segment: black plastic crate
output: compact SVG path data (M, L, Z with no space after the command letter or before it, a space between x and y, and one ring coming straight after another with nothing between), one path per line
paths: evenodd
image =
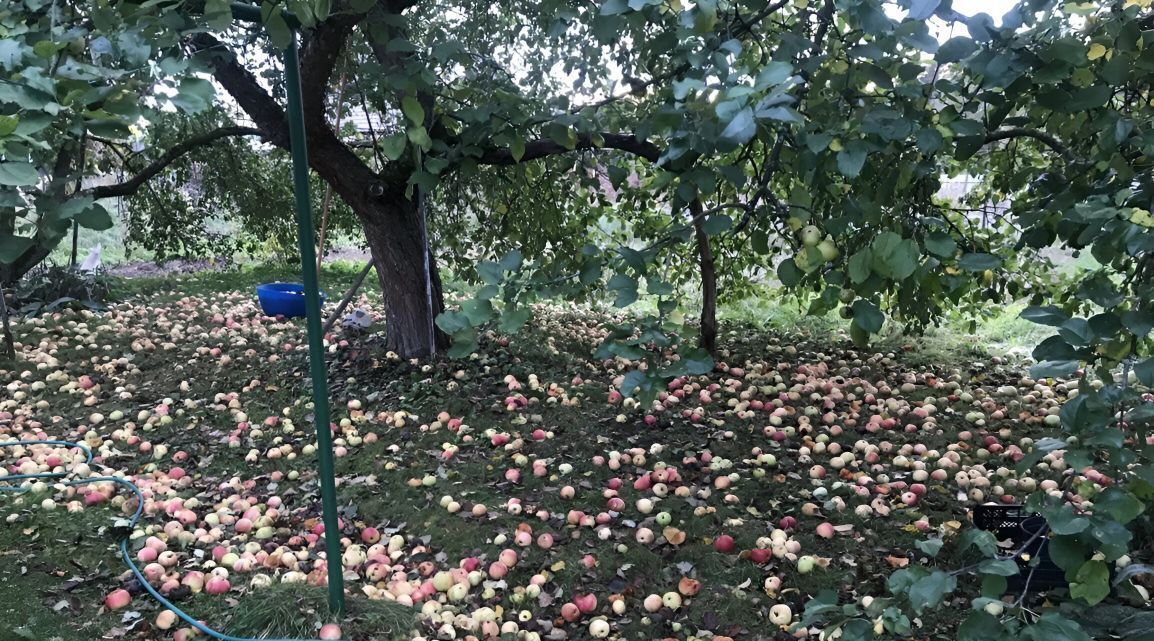
M1001 541L1009 539L1013 544L1013 549L1018 549L1027 543L1039 529L1047 526L1041 516L1028 512L1022 505L982 505L974 508L972 517L975 527L993 533ZM1066 586L1065 572L1052 561L1048 552L1048 534L1043 534L1030 543L1015 560L1021 570L1017 576L1007 578L1007 588L1011 593L1026 590L1039 592Z

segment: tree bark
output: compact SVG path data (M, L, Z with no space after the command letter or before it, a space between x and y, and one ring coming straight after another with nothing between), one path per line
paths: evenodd
M700 345L712 355L716 355L716 341L718 326L716 315L717 299L717 282L714 258L709 239L704 229L703 208L700 200L694 199L690 204L690 211L693 218L693 225L697 251L702 293L702 304L700 320Z
M415 200L405 199L402 188L400 193L367 210L354 206L375 264L385 304L386 320L386 343L389 349L406 358L431 356L449 345L449 339L435 324L435 317L444 311L443 293L434 257L431 252L426 255L422 213Z
M10 326L9 317L9 310L7 306L6 293L3 287L0 287L0 327L2 327L4 349L4 353L7 358L14 360L16 356L14 341Z

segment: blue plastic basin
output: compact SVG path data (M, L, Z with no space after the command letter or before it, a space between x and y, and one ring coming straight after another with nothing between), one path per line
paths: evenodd
M306 315L304 288L302 284L292 283L265 283L257 286L256 291L259 303L263 312L269 316L302 317ZM320 298L322 305L326 299L325 293L321 292Z

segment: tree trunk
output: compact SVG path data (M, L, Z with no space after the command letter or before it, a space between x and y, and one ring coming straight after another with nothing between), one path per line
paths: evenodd
M716 314L717 296L717 283L714 259L709 239L703 227L702 213L703 209L700 200L695 199L690 205L700 272L702 295L702 304L700 322L700 345L712 355L716 354L716 340L718 329Z
M447 337L435 326L434 319L443 309L443 297L434 259L427 247L423 210L419 205L419 193L411 199L405 193L412 166L390 163L378 174L332 131L325 119L324 96L332 69L357 19L348 16L323 22L314 29L301 55L302 100L310 166L357 215L376 268L384 298L388 348L406 358L431 356L448 343ZM284 109L222 43L209 34L202 33L193 37L192 44L202 52L209 52L216 80L227 90L272 144L286 150L291 149Z
M2 327L4 353L7 358L14 360L16 356L14 341L10 326L9 317L9 312L6 299L7 295L3 287L0 287L0 327Z
M441 284L431 249L427 261L423 211L418 206L418 195L406 196L409 172L403 168L390 172L376 173L333 134L325 123L314 115L307 128L310 166L354 212L361 226L378 275L385 305L387 348L405 358L427 357L448 346L448 337L436 327L434 319L444 308Z
M415 202L404 198L402 184L390 207L376 207L367 212L354 207L364 230L366 240L374 261L385 303L387 342L388 348L406 358L429 356L448 346L448 338L435 324L435 317L444 311L443 293L434 257L429 251L427 263L421 210Z

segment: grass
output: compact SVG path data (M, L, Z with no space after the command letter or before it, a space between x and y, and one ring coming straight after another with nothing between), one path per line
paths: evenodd
M333 618L328 612L328 596L326 588L297 584L275 584L265 588L253 591L251 595L237 603L231 614L231 635L258 638L310 639L315 637L323 624L331 622ZM416 624L413 609L390 601L354 598L349 600L345 616L341 618L342 630L347 636L362 637L391 641L410 638Z
M165 303L187 296L205 296L227 291L240 291L251 292L258 283L301 280L299 268L285 264L242 264L222 271L137 278L114 278L120 296L127 299L147 300L158 303ZM337 302L352 284L364 266L347 261L331 261L324 264L319 275L319 283L331 302ZM369 300L380 301L379 288L374 286L372 279L366 279L366 283L361 291Z
M30 500L12 499L0 496L0 509L7 517L14 507L22 518L17 522L0 528L0 597L0 641L70 641L80 634L82 638L96 638L103 630L94 629L80 614L86 609L87 602L122 570L111 540L102 530L112 524L107 516L94 511L62 518L57 514L32 509L35 504ZM26 497L39 501L42 497Z
M396 560L410 579L454 566L468 556L491 562L520 526L554 535L550 550L529 546L492 597L475 587L466 605L528 611L534 622L555 620L560 603L578 593L625 595L631 610L613 626L620 639L657 638L709 632L765 639L765 609L781 601L800 612L808 596L828 588L844 595L883 594L888 555L914 556L915 520L964 521L966 506L944 492L918 509L896 508L888 518L863 519L824 505L831 499L856 502L848 483L819 499L807 474L815 453L801 454L824 427L779 447L764 437L765 422L740 419L722 403L709 407L711 422L692 423L675 411L662 413L657 428L642 427L639 412L605 403L605 394L622 369L587 357L598 338L596 313L581 310L545 313L506 347L487 341L475 359L414 364L387 360L373 339L353 337L329 356L337 444L347 452L336 459L344 536L355 542L369 524L406 540ZM60 390L58 381L26 393L21 421L36 420L52 437L76 439L95 431L117 452L108 462L129 474L150 479L171 468L176 451L189 454L190 486L171 488L172 496L198 499L203 509L230 509L235 494L261 503L274 494L284 502L274 538L259 547L287 546L319 517L311 419L301 321L251 324L255 283L295 277L289 267L246 266L222 272L122 281L119 289L129 300L104 316L71 313L17 324L17 339L31 346L24 358L57 358L69 381L88 374L101 386L96 391ZM0 639L167 638L149 627L157 608L142 596L132 599L132 618L98 607L103 596L124 583L108 525L118 510L105 505L74 514L38 510L39 497L0 497L0 515L15 515L0 532L0 567ZM975 387L1015 380L1016 370L989 362L984 347L1023 335L1011 310L973 334L935 333L923 340L888 335L875 352L847 348L841 319L803 317L792 307L767 298L724 310L721 342L731 365L767 363L770 371L755 386L769 387L779 362L783 382L821 355L856 381L897 380L907 374L932 370ZM180 606L233 635L311 636L326 619L323 588L293 583L250 589L248 574L235 572L230 601L194 594ZM695 494L664 498L658 505L687 536L684 545L639 545L628 526L615 525L608 540L565 522L568 510L603 511L605 486L613 476L625 479L626 506L619 518L653 527L651 518L636 512L630 482L659 462L682 469ZM722 532L733 532L746 550L787 514L802 523L793 537L806 553L830 559L831 569L801 575L790 561L776 559L764 567L713 552L710 541ZM415 610L360 596L369 583L360 575L350 581L349 615L341 624L352 640L407 638L411 629L433 638L437 626L414 619ZM973 406L940 398L941 430L869 438L945 449L967 425L961 417ZM673 590L682 573L701 578L705 588L683 611L646 615L637 605L646 594ZM726 501L713 472L686 461L707 452L734 465L736 502ZM359 265L327 264L321 282L333 298L353 280ZM946 608L925 617L928 638L947 634L964 610ZM0 373L0 384L43 382L48 370L24 364ZM512 600L537 575L544 577L551 603ZM633 451L647 458L612 470L592 463L594 457ZM181 571L200 566L211 545L180 545ZM811 534L822 519L854 526L853 534L826 540ZM778 464L759 478L750 457L754 446L778 453ZM169 449L164 457L146 453L122 439L127 432ZM440 411L464 420L468 433L433 427ZM772 598L760 588L767 574L781 577L788 589ZM238 551L255 541L222 525L226 543ZM513 455L549 462L546 476L537 477ZM1015 437L1038 436L1039 428L1007 419ZM848 449L863 435L849 430L829 439ZM321 560L316 548L292 542L306 553L305 572ZM493 434L507 434L519 444L511 450L490 444ZM358 303L379 310L379 295L371 285ZM944 393L917 386L905 397L915 401ZM512 497L531 507L521 516L502 508ZM529 405L509 411L505 398L523 393ZM126 418L93 424L90 414L126 413ZM968 380L974 360L982 360L983 383ZM505 482L505 469L522 468L521 483ZM443 495L462 505L458 514L441 507ZM167 422L153 412L161 402L172 408ZM820 517L802 514L807 501L821 507ZM576 499L560 498L565 484L576 488ZM145 526L158 527L168 518L149 515ZM270 459L270 450L288 447L292 454ZM505 376L514 376L523 389L510 391ZM537 427L553 436L540 441L530 435ZM402 426L393 422L398 410L410 413ZM0 439L15 428L0 419ZM470 514L477 504L488 506L483 517ZM353 399L363 404L363 411L347 409ZM283 422L259 428L271 416ZM242 410L249 428L238 430ZM530 389L531 374L543 387Z

